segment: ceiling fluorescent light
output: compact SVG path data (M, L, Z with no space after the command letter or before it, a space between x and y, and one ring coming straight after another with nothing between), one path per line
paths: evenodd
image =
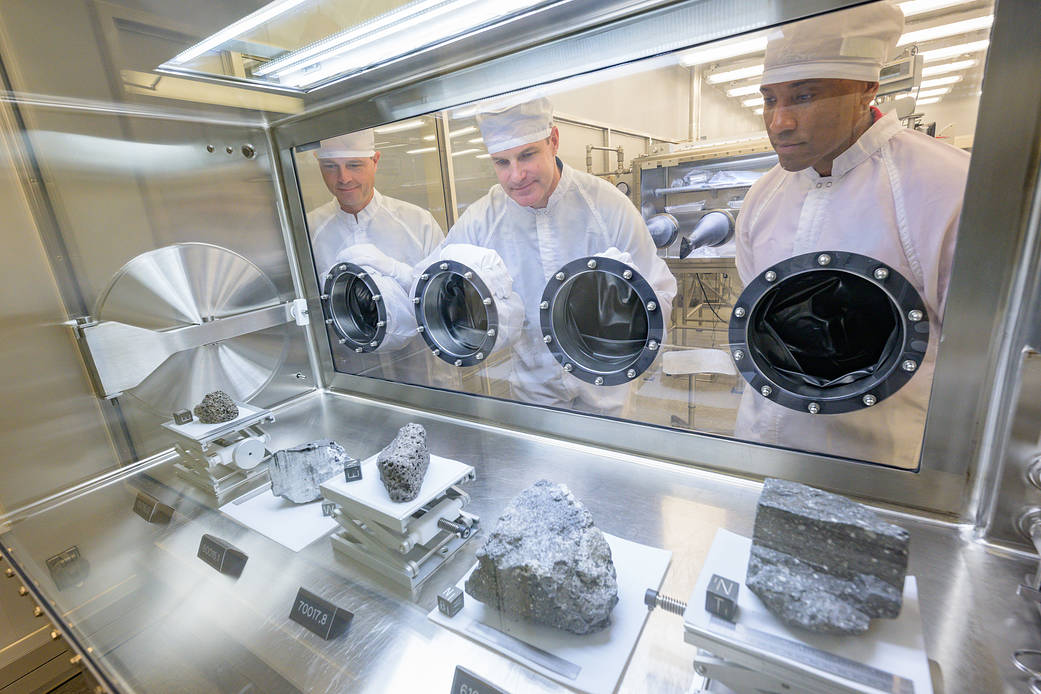
M542 4L548 0L498 0L492 3L481 0L419 0L382 15L364 24L262 66L256 74L272 74L282 85L302 88L314 85L335 77L351 74L375 65L415 53L430 46L458 37Z
M986 50L989 44L989 40L983 40L935 49L923 51L922 54L924 62L930 62L962 55Z
M475 153L476 152L480 152L481 150L477 148L470 148L451 153L453 157L458 156Z
M940 101L940 97L932 97L924 99L920 99L916 101L916 106L928 105L936 103Z
M426 147L422 148L414 149L410 150L406 150L406 154L419 154L437 151L437 147Z
M915 15L960 4L964 4L973 0L909 0L911 1L900 3L898 6L906 17Z
M237 21L182 52L170 60L167 64L184 64L213 49L264 24L301 4L304 0L276 0L245 17Z
M975 66L979 62L973 59L969 59L938 65L923 68L922 73L922 77L932 77L944 74L968 69Z
M451 131L449 136L452 138L473 133L477 131L477 128L473 126L468 126L457 130Z
M691 51L680 56L679 60L680 64L686 67L692 67L698 65L712 63L738 56L762 52L766 49L767 38L764 36L735 42L708 46Z
M970 19L931 27L906 33L902 35L897 44L898 46L929 41L952 36L988 29L994 23L992 14Z
M483 153L485 154L479 154L475 155L476 160L477 159L489 159L491 155L487 153Z
M927 98L937 96L941 96L946 94L950 92L950 87L926 90L918 91L917 98Z
M752 65L752 66L719 72L715 72L708 75L706 79L711 84L716 84L761 76L765 68L763 64Z
M920 85L920 89L928 89L941 86L954 84L962 80L961 76L955 75L933 79L923 81Z
M754 113L757 115L762 115L764 111L765 110L762 107L754 109Z
M761 87L757 84L750 85L728 89L726 93L728 97L734 97L747 96L759 93Z
M469 145L470 144L474 144L483 143L483 137L479 137L468 140Z
M760 97L744 100L741 102L743 106L747 107L751 107L762 106L764 103L764 98L760 96Z
M386 134L400 132L420 128L426 123L421 118L409 121L405 121L401 123L375 128L374 131L377 134Z

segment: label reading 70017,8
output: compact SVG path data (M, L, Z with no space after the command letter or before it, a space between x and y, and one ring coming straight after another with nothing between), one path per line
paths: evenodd
M335 638L344 632L353 617L353 613L338 607L301 587L296 596L289 618L326 640Z

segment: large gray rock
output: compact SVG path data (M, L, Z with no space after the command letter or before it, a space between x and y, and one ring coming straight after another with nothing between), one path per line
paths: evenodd
M871 618L896 618L900 613L904 580L908 561L909 535L903 528L881 520L872 510L847 498L800 484L777 479L767 479L758 502L746 583L771 611L787 623L821 633L844 634L862 633L868 629Z
M540 480L513 499L484 545L477 553L478 566L466 581L465 591L478 600L502 611L577 634L588 634L609 626L611 611L618 602L616 574L609 545L587 510L564 485Z
M321 496L318 485L339 474L343 474L345 464L352 459L339 444L330 440L318 440L292 448L280 450L274 453L269 465L269 471L273 494L283 497L295 503L305 503L317 500Z
M233 400L224 392L219 390L207 394L200 403L194 409L194 413L201 423L210 424L230 421L238 417L239 411Z
M393 441L378 454L377 463L381 479L391 499L396 502L405 502L414 500L419 492L430 462L429 451L427 446L425 429L420 424L410 423L400 429Z

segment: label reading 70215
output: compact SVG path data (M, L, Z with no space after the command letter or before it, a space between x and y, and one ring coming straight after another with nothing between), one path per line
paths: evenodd
M338 607L301 587L296 596L289 618L326 640L336 638L344 632L353 617L353 613Z

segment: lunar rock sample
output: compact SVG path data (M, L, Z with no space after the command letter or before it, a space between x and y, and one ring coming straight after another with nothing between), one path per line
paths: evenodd
M317 500L320 496L319 485L334 476L343 474L345 464L352 459L339 444L330 440L318 440L292 448L281 450L274 453L269 464L269 471L273 494L283 497L295 503L305 503Z
M465 590L476 599L502 611L577 634L587 634L609 626L611 611L618 602L616 573L610 548L602 532L595 526L591 515L564 485L540 480L513 499L484 545L477 553L478 566L466 581Z
M391 499L396 502L405 502L414 500L418 495L425 475L429 466L430 456L427 446L425 429L420 424L410 423L400 429L394 440L378 454L377 463L381 479Z
M758 502L746 583L782 621L817 632L836 634L858 634L868 630L871 618L897 618L902 605L902 594L908 559L909 535L903 528L883 521L870 509L847 498L800 484L776 479L767 479Z
M239 411L235 403L226 393L218 390L205 395L201 403L194 408L194 414L201 423L210 424L228 422L238 417Z

